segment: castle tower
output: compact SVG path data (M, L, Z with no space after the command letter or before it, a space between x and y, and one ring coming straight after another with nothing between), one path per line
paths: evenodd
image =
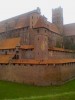
M48 59L48 36L43 34L36 34L35 36L34 43L35 47L34 45L35 58L35 59L40 60L44 60Z
M56 25L58 28L61 34L62 32L63 34L63 10L60 6L59 8L53 9L52 10L52 23L56 24Z

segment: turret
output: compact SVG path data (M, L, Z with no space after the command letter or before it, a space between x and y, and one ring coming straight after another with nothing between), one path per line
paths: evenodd
M52 23L54 23L58 28L61 34L62 32L63 34L63 10L60 6L59 8L53 9L52 10Z
M48 36L44 33L40 33L39 35L39 33L35 35L34 44L35 45L34 48L35 55L35 59L41 60L45 60L48 59ZM40 30L37 31L40 32Z

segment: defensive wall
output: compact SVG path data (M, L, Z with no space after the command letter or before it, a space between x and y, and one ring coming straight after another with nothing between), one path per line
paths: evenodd
M39 65L23 64L19 65L21 64L14 64L16 65L11 64L10 66L10 64L6 65L0 65L0 80L4 80L9 81L16 82L29 84L41 86L54 85L59 85L65 82L71 80L69 79L74 79L75 77L75 63L71 63L73 62L69 63L57 64L49 64L45 65L47 64L43 65L45 64Z
M75 52L71 50L66 50L57 48L53 48L51 49L50 47L49 52L49 56L50 58L46 60L42 60L30 59L12 59L8 62L7 63L7 59L3 58L6 63L1 63L1 59L0 62L0 80L4 80L9 81L16 82L29 84L41 86L55 85L59 85L64 83L70 80L75 78ZM53 57L53 59L49 59L52 57Z

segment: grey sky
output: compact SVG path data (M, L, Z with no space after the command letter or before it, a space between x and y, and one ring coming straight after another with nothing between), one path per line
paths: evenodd
M42 14L43 15L44 15L49 19L47 20L51 21L51 14L52 8L55 8L60 6L63 7L64 15L64 23L71 23L75 22L75 0L0 0L0 21L14 16L27 12L35 9L38 7L40 7Z

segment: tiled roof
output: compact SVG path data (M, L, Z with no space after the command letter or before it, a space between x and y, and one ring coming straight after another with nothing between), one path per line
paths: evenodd
M20 49L34 49L34 46L32 45L22 45L21 44Z
M54 59L44 60L40 60L28 59L30 60L20 59L22 60L18 59L20 60L14 60L10 63L19 64L41 64L39 65L44 64L61 64L68 63L75 62L75 59Z
M75 35L75 23L71 23L73 24L68 24L64 25L64 32L66 36L70 36Z
M35 26L34 27L34 28L38 28L43 27L48 29L56 33L57 33L61 34L60 33L58 29L55 24L51 23L47 21L44 21L44 18L41 16L38 20Z
M29 26L29 18L28 14L24 14L17 16L3 21L1 22L0 23L0 33L5 32L11 30L20 28Z
M49 29L54 32L60 34L60 33L56 25L52 23L49 24Z
M8 19L0 22L0 33L5 32L9 30L18 29L18 28L27 27L30 25L30 18L29 20L30 14L34 13L38 13L39 15L39 13L37 9L23 14L22 14Z
M29 16L20 16L17 23L16 24L14 28L15 29L19 29L20 28L29 26Z
M54 47L53 48L49 48L49 50L56 51L67 52L72 52L70 53L74 52L75 54L75 51L73 50L66 49L62 48L58 48Z
M9 62L13 56L14 55L10 54L8 55L0 55L0 63L7 64L5 63L9 63Z
M0 41L0 50L5 49L14 49L18 44L19 46L20 40L20 38L10 38L12 39L7 39Z

